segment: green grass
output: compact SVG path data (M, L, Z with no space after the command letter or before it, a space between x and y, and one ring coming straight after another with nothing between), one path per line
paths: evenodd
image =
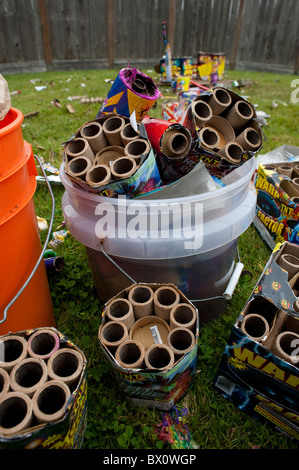
M99 348L97 336L100 319L100 302L97 298L84 247L70 235L55 251L65 259L65 270L49 279L58 330L65 334L84 351L88 361L88 422L84 443L86 449L116 449L161 448L162 443L154 432L154 427L161 422L161 412L157 410L131 407L120 393L110 374L109 368ZM257 422L226 400L211 386L225 345L237 316L247 300L269 257L270 253L252 226L240 238L239 247L241 260L253 276L250 280L241 279L223 315L200 328L197 373L192 388L179 403L188 408L187 422L195 442L202 449L249 449L255 446L266 449L292 449L297 446L290 439L267 426ZM71 114L67 111L68 97L86 94L90 97L105 97L111 85L105 82L105 78L115 79L118 70L100 70L94 71L37 73L6 76L10 91L21 90L21 94L12 97L12 105L25 113L38 111L38 115L23 120L23 138L32 145L34 153L43 158L44 162L59 166L62 160L62 144L85 122L94 118L100 107L100 103L82 104L78 101L72 102L76 112ZM298 105L289 102L293 89L290 85L295 76L253 72L229 71L226 77L234 80L251 79L253 85L242 88L238 92L244 95L261 110L271 115L264 129L266 137L262 154L284 144L299 146L297 130ZM50 219L50 198L45 185L39 183L34 199L38 216ZM56 204L53 231L64 221L60 202L64 191L62 186L53 186ZM149 114L160 118L162 97ZM165 98L172 95L164 86L162 91ZM61 109L52 105L54 99L60 100ZM35 86L46 85L46 90L36 91ZM154 73L150 74L158 83L159 77ZM271 105L276 100L278 107L272 110ZM31 79L40 79L33 84Z

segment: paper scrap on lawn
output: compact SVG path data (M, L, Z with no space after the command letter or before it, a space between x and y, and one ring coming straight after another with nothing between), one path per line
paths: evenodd
M198 311L174 284L142 284L136 283L119 293L105 304L98 335L100 346L109 364L113 377L128 400L135 406L147 406L165 410L170 409L187 391L192 384L196 368L197 358L199 323Z
M284 242L275 248L256 286L233 327L218 368L214 381L214 385L224 397L232 401L240 409L252 416L259 421L265 422L288 435L292 439L299 440L299 306L299 246L288 242Z

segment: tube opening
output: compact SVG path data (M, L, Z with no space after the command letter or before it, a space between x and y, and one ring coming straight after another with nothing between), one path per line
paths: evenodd
M0 395L1 393L4 389L5 379L4 381L4 377L1 373L0 376Z
M50 385L43 389L39 395L37 400L37 404L39 409L42 413L50 415L55 413L61 409L64 406L66 397L65 392L62 388L56 385L51 385Z
M77 154L82 152L85 148L85 142L81 139L76 139L70 143L68 149L69 147L69 151L73 154Z
M187 324L192 321L193 317L193 312L190 307L186 306L188 305L183 305L178 307L177 307L174 313L174 318L178 323L183 324Z
M9 339L1 343L2 345L0 349L0 358L2 362L12 362L18 359L21 355L23 351L23 347L22 343L15 339Z
M108 172L106 168L102 166L96 166L92 168L92 169L88 174L88 179L93 183L99 183L104 180L105 180L108 175Z
M170 342L173 348L179 351L183 351L189 348L192 344L192 338L191 334L187 331L181 330L177 330L170 333Z
M71 160L70 161L68 165L69 169L69 171L70 171L75 174L78 174L85 171L88 167L88 161L80 158L81 159Z
M111 342L116 342L122 339L124 335L124 331L123 326L119 324L114 324L116 323L109 325L109 323L108 322L107 327L103 330L103 336L106 341Z
M124 316L128 313L129 313L129 304L126 302L122 302L120 299L119 301L112 303L109 308L110 312L111 315L116 318L121 318Z
M206 103L202 101L197 101L194 107L195 114L196 113L199 118L208 118L210 115L210 110Z
M248 318L246 321L245 329L248 335L254 338L257 338L261 337L266 333L266 329L264 321L261 318L257 317Z
M133 364L137 362L140 359L141 355L139 347L134 343L125 343L121 348L119 351L119 357L122 362L126 364Z
M247 138L249 142L253 145L257 145L259 142L259 137L258 133L254 130L249 130L247 134Z
M166 290L166 289L159 292L158 291L157 298L158 302L162 305L168 306L173 304L176 300L176 293L170 290Z
M52 366L53 372L58 376L62 377L66 377L70 376L75 373L78 367L79 363L78 358L74 355L66 351L57 356L53 361Z
M212 130L208 129L204 129L202 135L203 142L211 146L217 145L219 138L216 132Z
M146 85L142 79L140 78L136 78L132 85L132 89L135 91L140 93L145 91L146 89Z
M138 156L143 154L147 149L148 147L145 141L138 140L137 142L133 141L134 142L129 143L127 149L129 154L132 155Z
M251 117L252 113L252 108L245 102L239 102L238 105L237 110L238 108L239 113L243 116L247 118Z
M38 383L41 379L43 375L43 370L40 364L36 362L27 362L19 367L15 374L15 380L17 384L21 387L28 388L32 387Z
M122 125L123 121L119 117L115 116L107 119L104 124L105 128L108 132L112 132L120 129Z
M283 335L280 339L280 346L284 353L290 356L294 355L295 358L297 356L293 354L295 349L294 344L292 347L292 342L293 340L297 340L298 342L298 337L290 332Z
M221 89L216 89L214 93L218 101L223 104L229 104L231 100L230 101L230 96L225 91Z
M133 166L134 164L132 160L125 158L123 158L119 160L114 162L113 166L113 170L115 174L120 175L125 174L129 172L133 169Z
M148 352L148 361L151 366L158 369L166 367L170 362L170 355L167 349L163 348L154 348Z
M231 144L228 149L229 157L230 155L231 159L236 160L238 161L240 158L242 154L242 148L240 146L233 144Z
M40 334L34 337L31 342L31 349L34 354L42 356L47 355L54 349L56 344L55 339L53 336L47 333L40 333Z
M138 134L131 125L132 124L128 124L124 127L123 132L123 136L128 138L137 137L138 135Z
M132 298L135 302L140 303L146 303L151 297L151 293L147 288L143 287L139 287L135 288Z
M187 148L188 146L188 142L186 136L182 134L175 134L173 138L171 143L172 149L175 153L180 153L184 152Z
M27 403L20 397L14 397L8 397L0 406L0 426L3 428L8 429L12 428L16 426L22 422L26 416L28 409Z
M85 137L95 137L100 131L100 127L95 124L91 124L86 126L82 129L82 132Z

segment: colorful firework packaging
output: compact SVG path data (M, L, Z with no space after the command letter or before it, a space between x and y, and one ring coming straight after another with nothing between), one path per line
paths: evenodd
M254 224L261 237L272 250L277 243L288 241L299 245L299 162L293 162L279 163L266 165L260 164L255 179L255 184L257 192L257 198L256 215Z
M199 316L198 311L176 286L169 284L145 284L133 284L111 299L105 304L98 334L99 344L110 366L110 370L115 381L129 402L135 406L148 406L167 411L171 409L174 405L191 387L196 370L199 327Z
M299 246L285 242L277 245L269 259L257 284L243 310L234 325L221 359L217 373L214 379L214 386L223 396L231 401L242 410L259 421L264 422L286 434L292 439L299 440L299 312Z

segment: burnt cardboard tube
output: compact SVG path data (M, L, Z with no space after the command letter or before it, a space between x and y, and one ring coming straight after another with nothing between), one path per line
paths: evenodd
M98 335L100 342L110 350L112 354L116 351L117 347L128 338L128 334L127 327L123 323L116 321L110 321L100 326L99 330Z
M169 323L170 319L170 312L174 305L178 304L180 301L180 296L176 289L170 286L162 286L154 292L154 310L156 315Z
M50 380L36 391L32 398L32 407L33 413L38 423L49 423L59 421L65 414L68 400L71 393L69 387L63 382L59 380Z
M27 394L30 397L32 397L36 390L42 386L47 380L48 376L46 363L41 359L40 359L30 357L25 359L19 363L15 365L10 374L10 379L11 387L13 391Z
M68 162L67 169L67 173L71 176L79 178L83 180L87 179L86 178L86 175L88 171L92 166L91 162L88 158L84 156L79 156L81 157L76 157Z
M32 420L32 403L31 398L27 395L23 393L17 392L10 392L0 398L0 435L8 437L19 433L27 429L31 426Z
M73 140L67 143L64 150L68 158L68 161L70 161L74 158L81 156L84 156L89 159L92 164L95 156L87 140L81 137L78 137Z
M168 129L164 134L161 139L161 150L164 155L171 159L181 159L185 157L188 153L190 149L191 145L191 136L186 132L182 129L183 130L173 129Z
M262 316L258 314L253 313L245 316L240 326L242 331L249 337L258 342L260 342L264 337L268 335L270 328L268 323L266 319Z
M228 109L228 111L222 116L233 126L234 130L238 130L244 126L247 122L253 118L254 112L253 108L248 102L241 100L237 100L232 107Z
M284 331L278 335L274 344L272 348L272 352L279 357L284 360L293 365L298 366L299 364L299 357L298 350L299 340L299 336L297 333L290 331Z
M130 289L128 295L128 299L133 307L135 318L137 319L148 316L153 314L154 310L154 294L152 289L148 286L137 285Z
M179 303L172 308L170 312L170 328L173 329L180 327L186 328L192 331L195 329L196 322L197 316L195 308L191 305L187 303Z
M143 346L140 342L132 340L128 340L118 346L115 354L115 358L119 365L124 368L129 369L139 369L144 367L144 363L145 351Z
M4 369L9 373L16 364L26 358L28 353L28 347L26 339L20 336L14 335L10 335L1 337L0 346L0 368Z
M145 353L145 365L147 369L167 370L172 368L175 360L173 352L169 346L165 344L154 344L149 347Z
M285 253L281 255L278 263L281 267L282 268L288 272L288 279L290 279L298 272L299 268L299 258L296 257L290 254Z
M227 143L232 142L235 138L235 133L233 128L229 122L221 116L213 116L208 122L204 124L204 127L208 127L213 129L218 133L220 141L218 145L218 149L224 148Z
M292 183L296 190L298 191L299 189L299 178L294 178L293 180L292 178Z
M210 106L212 110L213 115L218 115L222 113L227 107L231 105L232 100L230 94L224 89L219 87L215 87L217 88L214 88L213 92L208 99L208 103Z
M111 146L122 146L123 142L121 136L121 132L125 125L125 121L123 117L119 116L113 116L104 121L103 126L103 130L106 138L108 142Z
M132 127L131 123L127 123L123 128L120 133L124 147L129 143L133 141L134 140L139 139L139 133L135 131L136 130Z
M53 380L58 380L63 382L69 387L73 387L78 381L81 375L83 368L83 359L82 355L79 351L69 348L62 348L55 352L49 359L47 364L48 374L49 378Z
M230 162L235 164L239 164L241 161L241 157L243 153L243 149L240 145L235 142L229 142L223 148L218 151L218 155L222 156L224 159Z
M186 354L194 347L195 343L195 337L192 331L186 328L182 327L173 328L169 333L167 341L168 345L173 352L176 358L180 357L185 354Z
M7 394L10 388L10 380L8 372L5 370L0 368L0 398Z
M278 173L282 174L289 177L290 178L292 178L293 170L292 166L285 164L279 164L281 165L277 165L277 169Z
M208 121L212 118L213 113L211 108L207 102L199 100L198 100L191 102L191 108L194 119L196 125L200 128Z
M204 127L199 131L198 135L201 145L209 149L213 150L219 148L220 140L219 134L216 130L212 128L207 126L208 127Z
M251 150L253 151L257 149L261 146L262 141L261 140L260 134L253 128L252 127L248 127L236 137L235 142L236 143L240 145L245 151L247 150Z
M30 357L35 358L46 360L59 349L60 343L59 337L57 333L50 329L41 329L32 334L28 340L28 353Z
M134 174L137 169L137 163L135 159L125 156L127 157L121 157L113 162L111 166L111 173L112 179L124 179L128 178Z
M81 136L87 140L94 154L95 154L102 149L106 147L107 147L108 143L104 133L103 130L102 125L98 122L94 121L96 122L91 122L87 123L81 127L80 132Z
M111 178L111 173L110 168L106 165L102 164L98 164L93 166L87 171L85 179L87 184L88 184L92 187L96 187L101 186L108 184Z
M134 313L133 308L129 300L120 298L112 300L108 303L106 312L107 318L111 321L121 322L126 326L128 331L130 330L133 325L135 321Z
M139 159L143 155L147 155L150 150L150 146L148 142L144 139L136 139L126 144L124 151L126 155L135 159Z

